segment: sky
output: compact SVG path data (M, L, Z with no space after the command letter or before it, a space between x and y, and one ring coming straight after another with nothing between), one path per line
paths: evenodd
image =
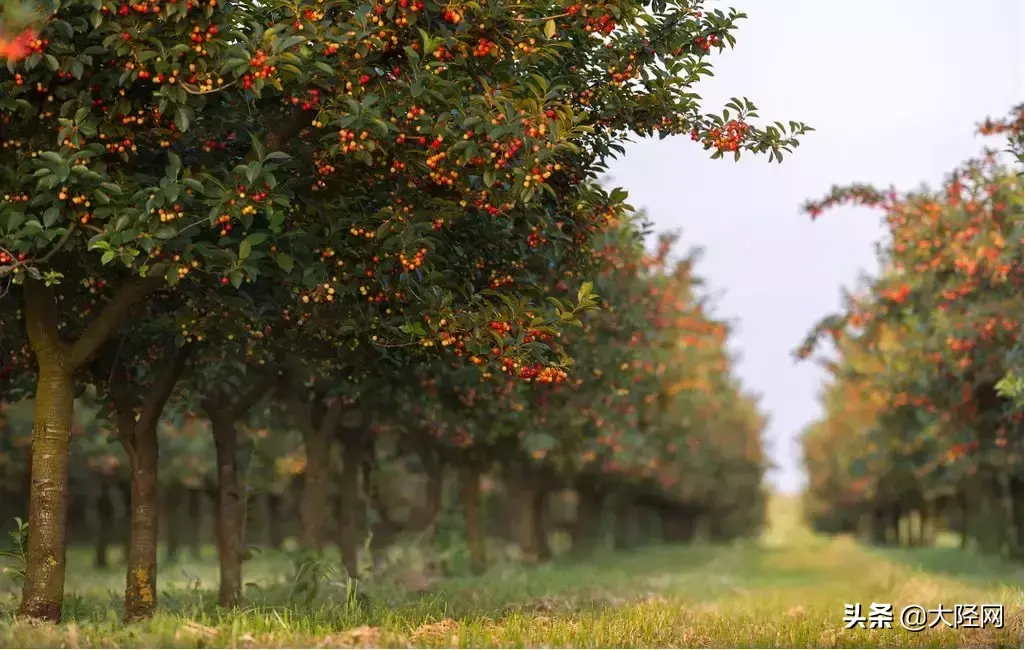
M860 274L877 269L872 243L882 238L881 214L866 209L844 208L827 212L814 223L799 208L805 200L824 196L831 186L860 182L911 190L925 183L937 187L949 171L981 149L984 140L974 135L974 126L988 116L1001 117L1025 97L1025 45L1023 41L1023 3L1018 0L980 0L970 4L945 0L731 0L708 7L735 7L749 16L738 24L736 48L713 58L715 76L697 87L711 113L734 96L745 96L757 104L762 121L801 120L816 129L781 165L748 154L738 162L713 160L687 137L638 141L611 167L608 184L629 190L631 205L645 210L656 231L681 230L680 254L692 245L706 249L696 270L720 293L716 313L737 323L732 344L738 359L737 370L747 389L761 396L760 404L771 419L764 444L775 466L768 479L781 492L799 492L804 482L798 435L821 414L818 397L826 375L814 362L794 363L791 353L819 319L840 309L842 287L855 287Z

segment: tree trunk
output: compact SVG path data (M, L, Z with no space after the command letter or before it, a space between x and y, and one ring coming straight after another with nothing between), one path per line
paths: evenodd
M686 543L692 541L694 530L694 514L689 510L682 507L676 507L668 509L663 528L666 531L668 540L677 543Z
M215 444L218 482L217 517L216 526L219 557L219 604L223 607L230 608L237 605L241 596L242 576L242 524L241 501L237 465L237 453L238 441L234 421L214 417L211 422Z
M152 427L136 428L134 436L121 438L128 456L130 473L130 538L127 556L127 579L125 597L125 620L129 622L151 617L156 606L157 582L158 504L158 443L155 422Z
M1022 553L1025 549L1025 504L1022 499L1025 499L1025 484L1020 477L1012 478L1010 483L1011 495L1011 503L1015 533L1014 538L1017 552Z
M536 564L540 560L539 535L537 530L538 516L537 518L538 486L527 477L520 474L512 478L510 486L513 492L511 502L513 513L513 535L519 548L522 562L528 565Z
M191 551L191 555L193 559L197 560L201 558L201 554L202 538L201 534L202 526L202 506L203 490L196 488L188 488L186 498L187 502L186 506L187 516L189 524L188 529L188 543Z
M623 493L619 498L616 507L616 520L614 534L614 545L617 550L626 550L634 547L636 532L638 527L637 512L633 499Z
M277 550L281 549L284 544L284 534L282 518L284 514L282 507L282 495L274 493L270 493L266 495L266 508L268 520L268 542L270 547Z
M342 556L342 563L347 575L352 578L358 578L360 571L360 552L362 544L361 515L360 476L364 454L362 442L357 436L352 436L343 443L343 467L339 482L339 511L338 515L339 537L339 546Z
M885 511L880 508L876 508L872 513L872 541L878 545L885 545L887 542L887 524Z
M472 572L479 575L485 571L487 564L484 542L481 530L480 503L480 469L471 465L461 466L459 471L460 481L460 499L464 517L466 539Z
M536 539L535 545L538 555L538 560L545 563L551 559L552 553L548 538L547 515L547 501L548 491L543 487L539 485L534 491L531 507L533 514L534 525L533 529Z
M680 521L682 540L688 543L692 543L695 531L696 515L690 511L684 511L680 513Z
M709 513L707 517L708 523L708 531L710 539L714 542L720 542L725 541L726 537L723 527L723 517L720 511L716 510Z
M600 532L604 495L593 480L581 476L576 485L577 503L576 517L572 529L572 553L580 558L588 556L594 551Z
M96 501L96 517L97 525L94 544L95 554L94 566L98 569L103 569L109 567L109 549L114 522L114 509L110 492L109 477L102 475L98 478L99 484L99 490Z
M160 526L166 531L167 558L169 562L177 562L182 544L182 517L181 509L183 502L183 487L176 482L166 486L162 519Z
M99 312L73 344L61 340L54 288L43 281L30 278L23 285L25 329L36 359L38 372L35 396L35 413L32 436L32 480L30 496L28 546L26 552L26 571L19 615L57 622L61 617L63 601L68 500L68 464L74 405L74 372L91 359L132 307L163 283L162 279L148 278L127 283Z
M640 533L639 540L642 545L649 545L656 542L661 537L660 524L660 518L657 513L657 508L647 503L638 506L638 529Z
M425 492L425 497L423 529L425 534L424 539L431 543L435 540L438 520L441 509L442 495L444 484L444 466L441 462L427 463L427 482Z
M24 587L19 615L56 622L60 620L63 602L65 566L65 544L67 513L69 444L73 417L74 381L68 363L59 351L42 349L33 343L39 365L35 401L35 410L32 437L32 481L30 499L29 528ZM32 325L32 309L27 309L30 329Z
M960 546L962 550L967 550L969 544L970 528L970 518L968 510L968 497L963 485L958 490L957 495L957 499L959 514L959 533L961 537L961 542Z
M900 524L901 518L901 514L899 508L894 507L889 510L889 526L893 536L888 535L888 538L891 539L891 544L900 548L902 542L901 537L901 528Z
M921 535L922 531L921 524L921 513L920 509L916 507L909 510L907 514L908 544L909 547L916 548L921 545Z
M330 457L334 431L321 431L313 429L305 429L303 434L306 456L302 498L300 502L300 515L302 534L302 545L307 549L322 550L326 542L329 517L328 486L330 470Z

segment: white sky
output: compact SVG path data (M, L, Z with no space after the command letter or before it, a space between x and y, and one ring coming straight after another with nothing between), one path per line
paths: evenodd
M713 59L716 76L699 88L711 112L734 96L747 96L758 106L762 120L802 120L816 129L781 166L748 156L738 163L707 160L707 154L686 137L635 143L610 171L610 184L628 189L632 206L646 209L657 230L683 229L682 247L700 246L706 249L697 269L715 290L724 290L716 313L739 321L733 344L740 357L739 372L748 388L762 395L762 408L772 416L765 445L779 468L770 476L774 487L790 492L800 489L804 480L797 437L803 427L818 416L822 371L811 362L794 365L790 354L814 323L840 306L840 287L854 285L860 272L876 269L872 243L882 236L881 215L868 210L838 209L812 222L799 209L804 200L822 197L833 184L864 182L913 190L922 183L939 184L947 172L981 149L983 140L973 136L974 125L987 116L1001 117L1025 97L1022 1L981 0L971 3L944 0L731 0L711 6L734 7L749 14L737 30L737 48Z

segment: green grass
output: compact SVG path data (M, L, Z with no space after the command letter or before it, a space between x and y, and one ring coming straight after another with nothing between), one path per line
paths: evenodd
M247 607L234 611L219 611L213 603L217 572L212 559L167 567L161 573L160 613L150 622L127 626L120 623L123 576L118 570L90 571L87 553L72 553L65 624L56 626L17 621L12 616L18 594L8 586L0 595L0 645L8 647L336 647L340 646L509 647L1022 647L1022 567L948 548L913 550L882 550L863 547L850 538L817 538L799 524L794 502L779 499L774 505L770 528L761 540L719 546L653 547L633 553L605 554L585 563L555 562L532 570L501 564L484 576L440 579L424 595L401 586L402 581L383 578L365 586L365 602L347 600L343 586L330 585L310 604L297 604L290 594L290 561L281 554L263 554L246 565ZM1004 629L953 630L945 627L917 633L902 630L843 630L843 604L868 603L920 604L928 608L965 603L1004 603Z

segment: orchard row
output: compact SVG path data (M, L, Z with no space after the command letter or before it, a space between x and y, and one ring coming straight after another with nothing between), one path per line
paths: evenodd
M147 617L155 607L157 506L161 482L161 464L179 462L180 430L192 416L207 421L216 450L209 472L217 487L221 603L230 607L240 598L243 514L237 457L258 430L303 474L303 543L321 548L333 450L341 449L340 496L355 500L361 476L387 448L458 466L467 477L468 542L473 546L474 475L499 460L536 491L539 475L629 487L672 508L703 506L722 530L747 528L759 489L761 417L732 374L722 325L703 314L688 264L669 263L667 242L653 259L643 254L641 226L623 191L605 189L597 180L630 137L688 134L716 158L749 152L781 161L809 128L798 122L757 125L757 110L747 99L732 99L723 110L706 114L692 86L710 73L709 57L733 44L738 12L707 9L692 0L602 0L565 6L560 2L319 1L242 3L82 0L4 1L0 102L0 401L33 398L27 567L21 614L56 621L63 602L69 476L86 468L71 454L76 400L92 403L123 448L131 482L131 517L126 604L127 618ZM349 563L358 536L352 534L342 543Z
M846 314L826 319L802 351L806 357L820 333L831 332L839 356L827 364L833 378L823 398L825 417L807 430L804 445L810 476L808 514L824 530L861 530L879 543L928 543L941 525L960 532L962 542L995 552L1020 555L1023 549L1023 434L1022 367L1023 260L1022 107L1018 105L1006 120L986 120L979 132L1008 138L1009 148L989 151L952 172L942 190L899 194L861 186L839 189L821 202L808 205L812 215L841 201L873 206L885 212L889 236L880 249L881 272L850 299Z

